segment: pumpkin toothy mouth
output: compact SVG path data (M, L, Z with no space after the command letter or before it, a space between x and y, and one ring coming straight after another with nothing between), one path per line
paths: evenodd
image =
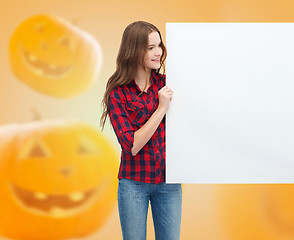
M76 192L69 194L60 195L54 194L45 194L45 193L29 191L19 187L11 184L10 187L19 204L27 209L39 214L45 215L49 215L52 217L57 217L57 218L70 216L71 215L76 214L84 209L84 207L87 207L91 201L95 200L97 195L101 191L97 191L97 189L92 189L87 191L81 192Z
M40 76L44 76L52 78L59 78L64 75L68 74L70 67L63 67L57 66L54 64L48 64L48 63L38 59L38 57L30 53L23 48L21 47L22 56L24 61L31 71Z

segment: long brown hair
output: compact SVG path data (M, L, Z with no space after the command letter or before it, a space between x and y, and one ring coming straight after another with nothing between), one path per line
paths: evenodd
M141 21L137 21L128 25L124 31L123 34L118 54L116 62L116 69L113 75L109 78L107 83L106 88L102 102L102 110L103 112L100 121L100 125L103 131L106 120L109 114L109 103L108 101L110 93L115 87L119 86L126 85L132 82L134 78L137 71L138 63L143 61L146 52L148 47L148 37L150 33L154 31L158 32L161 40L162 55L160 61L160 68L156 70L157 74L160 70L162 66L165 71L164 62L166 58L166 49L162 41L162 38L159 30L153 25L147 22Z

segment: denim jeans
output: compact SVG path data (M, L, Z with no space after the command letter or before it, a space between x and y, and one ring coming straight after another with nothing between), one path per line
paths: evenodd
M179 240L180 238L181 217L182 205L182 189L181 184L168 184L164 183L158 184L154 184L139 182L123 178L119 180L118 193L118 203L121 227L124 240L146 240L146 234L147 216L149 200L151 205L156 240Z

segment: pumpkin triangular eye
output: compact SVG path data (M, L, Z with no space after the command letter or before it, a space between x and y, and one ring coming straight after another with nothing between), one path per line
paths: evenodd
M66 47L72 49L70 50L74 50L74 45L72 39L68 36L63 36L58 39L58 43Z
M81 154L87 154L90 152L86 149L88 148L84 145L80 144L78 149L78 153Z
M100 153L99 149L95 143L90 139L84 136L83 135L80 139L77 151L78 151L78 154L83 155L91 155L95 154L96 155Z
M46 23L43 22L39 23L34 26L34 30L35 30L40 33L43 33L45 28L45 24Z
M39 140L40 141L34 140L30 140L32 141L28 141L21 150L19 158L21 159L28 158L43 158L48 157L51 155L45 144Z
M29 157L45 157L46 155L46 154L40 145L35 145L33 149L32 148L29 154Z
M70 41L68 37L64 36L65 37L61 37L59 40L59 43L65 46L70 46Z

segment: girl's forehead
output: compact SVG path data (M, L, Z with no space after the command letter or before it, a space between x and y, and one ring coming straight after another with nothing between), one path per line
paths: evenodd
M153 32L150 33L148 37L148 43L151 44L156 44L160 42L161 42L160 36L158 32L153 31Z

